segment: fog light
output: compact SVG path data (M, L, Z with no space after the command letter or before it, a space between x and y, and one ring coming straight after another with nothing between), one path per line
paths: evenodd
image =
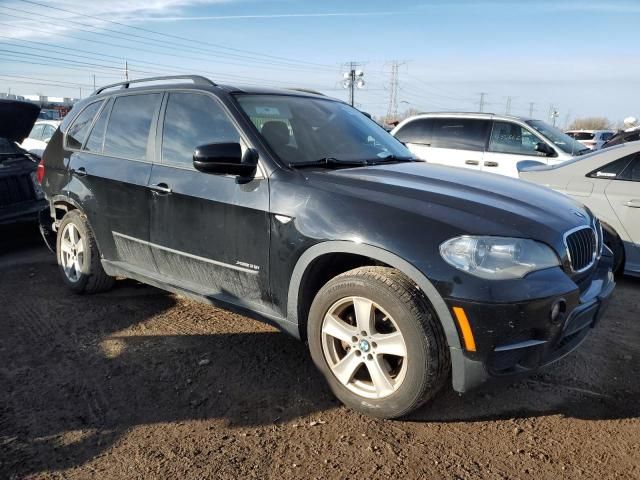
M552 305L550 313L550 320L555 323L559 322L562 318L563 315L566 310L566 302L562 299L557 301Z

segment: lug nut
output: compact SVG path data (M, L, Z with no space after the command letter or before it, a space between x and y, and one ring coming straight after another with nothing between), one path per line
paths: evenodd
M354 336L352 338L352 342L357 343L358 341L358 337Z
M368 360L372 360L373 359L373 355L372 354L368 354L367 357Z
M367 332L366 331L362 331L361 334L361 335L366 337L367 336Z

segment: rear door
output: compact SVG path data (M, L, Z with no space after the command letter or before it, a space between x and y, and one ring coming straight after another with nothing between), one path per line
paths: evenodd
M640 247L640 154L636 154L632 162L618 175L609 184L606 188L606 196L615 212L637 248Z
M165 98L161 115L163 123L157 138L159 163L154 164L149 186L152 193L151 220L151 241L153 252L160 274L171 283L183 286L204 295L213 296L238 304L268 303L269 245L269 181L259 173L255 178L241 181L236 176L208 174L194 170L192 158L195 148L200 145L221 142L240 142L245 150L248 144L242 139L238 129L218 99L208 94L189 91L172 91Z
M154 153L152 132L154 133L162 97L161 93L123 94L107 101L96 119L86 140L79 143L83 146L72 154L70 167L73 177L70 188L82 203L94 231L101 253L106 260L121 262L123 266L148 273L155 273L156 269L149 245L149 208L151 195L147 188ZM68 143L77 145L77 141L67 138Z
M530 130L514 122L497 120L492 123L491 133L487 150L482 166L483 171L496 173L507 176L518 177L517 164L522 161L538 161L548 165L548 157L541 153L536 151L536 144L544 141Z
M433 126L431 132L431 148L427 160L434 163L476 170L481 170L490 123L488 120L468 118L437 118L433 119Z

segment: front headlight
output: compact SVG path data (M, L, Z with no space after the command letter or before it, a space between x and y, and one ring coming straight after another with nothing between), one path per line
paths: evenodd
M460 236L448 240L440 245L440 254L445 261L456 268L481 278L497 280L521 278L531 272L552 267L559 265L559 259L550 247L534 240L518 238L483 236Z

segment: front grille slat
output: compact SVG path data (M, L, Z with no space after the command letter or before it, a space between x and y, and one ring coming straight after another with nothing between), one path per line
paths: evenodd
M0 179L0 206L6 206L24 202L30 201L35 199L35 193L30 174L25 174L23 175L19 175L1 178Z
M584 227L566 234L565 239L565 243L569 257L571 261L571 267L574 272L580 272L585 270L592 266L595 260L597 251L597 241L595 231L590 227Z

